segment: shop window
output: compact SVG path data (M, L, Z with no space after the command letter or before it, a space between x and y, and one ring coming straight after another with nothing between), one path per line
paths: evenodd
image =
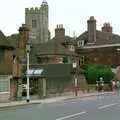
M7 92L9 87L7 86L9 86L9 82L7 77L3 75L4 76L0 76L0 92Z

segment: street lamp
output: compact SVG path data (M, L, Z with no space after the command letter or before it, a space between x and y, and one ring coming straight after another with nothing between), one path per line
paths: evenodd
M74 85L75 91L75 95L76 97L78 93L77 88L78 84L78 80L76 76L77 71L75 70L77 70L77 66L76 62L73 63L74 75Z
M29 59L30 47L30 42L29 40L26 44L26 49L27 61L27 97L26 101L29 102L30 101L29 88Z
M116 56L116 64L118 67L119 63L119 58L120 48L117 48L116 51L117 51Z

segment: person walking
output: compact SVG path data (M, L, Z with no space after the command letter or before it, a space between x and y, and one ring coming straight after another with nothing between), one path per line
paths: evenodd
M120 80L117 80L116 83L117 92L119 92L120 88Z

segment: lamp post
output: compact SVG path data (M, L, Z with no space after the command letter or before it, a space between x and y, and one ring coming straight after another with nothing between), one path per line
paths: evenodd
M29 40L26 44L26 49L27 61L27 97L26 102L30 102L29 87L29 59L30 47L30 42Z
M119 58L120 48L117 48L116 51L117 51L116 58L116 64L118 67L119 63Z
M77 88L78 84L78 81L76 76L77 70L77 66L76 62L73 63L74 75L74 84L75 92L75 96L79 95L78 94Z

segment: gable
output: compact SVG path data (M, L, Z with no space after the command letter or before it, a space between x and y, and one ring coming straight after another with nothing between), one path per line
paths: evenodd
M9 42L5 36L2 32L1 30L0 32L0 47L9 48L11 47L12 49L12 47Z

